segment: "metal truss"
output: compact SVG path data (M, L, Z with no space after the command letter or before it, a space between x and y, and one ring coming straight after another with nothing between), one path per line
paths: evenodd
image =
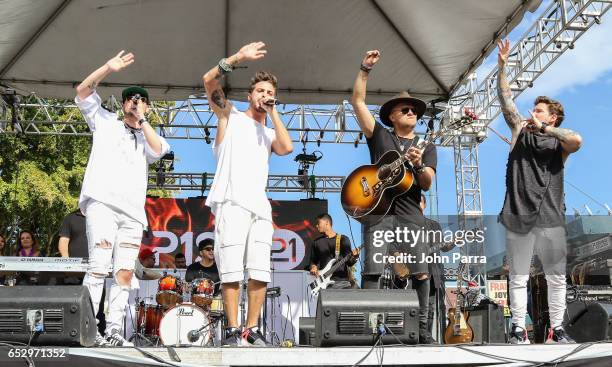
M319 145L323 143L342 143L357 146L365 143L365 138L358 124L352 107L346 100L339 105L319 106L301 105L279 106L279 113L294 142L311 143ZM22 133L28 135L61 135L84 136L91 135L78 108L74 102L41 98L31 93L18 104L17 118L18 124L11 123L12 117L10 106L0 102L0 134ZM181 139L204 140L208 143L214 141L217 124L217 119L204 98L193 97L177 103L153 102L150 111L157 123L156 128L160 134L168 139ZM103 103L107 108L114 111L120 110L121 104L112 96ZM374 116L378 116L378 108L372 107L371 112ZM61 120L56 116L62 116Z
M576 41L595 24L601 24L602 16L612 7L612 0L556 0L544 11L542 16L534 23L511 49L507 67L507 73L514 99L526 89L532 87L535 80L566 51L574 49ZM444 114L443 121L454 120L466 106L479 115L479 121L473 125L471 131L452 132L443 138L440 144L445 147L455 145L453 141L456 135L471 135L475 138L480 132L480 140L486 137L487 127L500 113L500 106L496 90L498 70L497 66L478 84L475 74L471 75L452 92L449 105Z
M266 190L269 192L303 192L336 193L340 192L345 178L344 176L315 176L293 175L268 175L268 182ZM178 173L172 172L162 173L150 172L148 189L184 190L187 191L196 191L202 194L209 189L214 177L214 173Z

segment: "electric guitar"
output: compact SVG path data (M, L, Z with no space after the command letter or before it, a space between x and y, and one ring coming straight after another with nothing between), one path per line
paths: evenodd
M331 278L334 272L339 269L343 267L349 259L353 256L352 251L351 253L339 260L333 259L330 260L323 269L319 271L319 275L309 284L312 296L317 297L321 289L326 289L330 285L336 283ZM358 249L362 249L363 245L358 247Z
M461 293L461 288L464 277L463 274L466 267L465 263L461 263L457 277L457 289L456 308L450 308L448 311L449 324L446 329L444 335L444 340L446 344L456 344L472 342L474 336L472 326L468 323L469 315L465 312L461 312L461 302L459 298L464 296Z
M408 162L410 168L406 168L407 158L405 154L391 149L383 155L374 165L362 165L348 175L341 189L341 203L346 214L357 220L363 221L367 216L385 216L396 197L408 192L414 183L415 177L412 167ZM464 116L435 132L431 132L414 147L422 150L430 143L449 130L459 129L473 122L478 117L466 108Z

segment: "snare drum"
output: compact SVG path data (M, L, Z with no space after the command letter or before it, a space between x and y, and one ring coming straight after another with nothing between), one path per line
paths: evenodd
M163 316L160 323L160 337L162 344L167 346L172 345L190 345L205 346L209 341L212 327L209 323L208 313L192 303L181 303L169 309ZM207 327L196 336L196 338L189 339L189 332L197 330L205 325Z
M206 309L211 304L213 300L214 288L214 283L211 279L207 278L196 278L191 283L191 300L197 305Z
M140 303L136 305L137 323L137 328L138 332L147 336L159 336L159 328L160 322L162 318L163 312L162 307L158 305L146 304L144 302L140 302Z
M159 283L158 292L156 296L156 300L158 304L166 306L172 306L182 301L183 285L181 279L171 275L166 275L159 279Z

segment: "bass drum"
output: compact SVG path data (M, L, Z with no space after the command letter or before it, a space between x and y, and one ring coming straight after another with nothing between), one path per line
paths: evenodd
M190 331L196 330L209 323L208 313L203 310L194 304L190 303L182 303L170 308L164 315L161 320L159 328L159 333L162 344L168 346L179 346L183 345L204 346L209 343L211 330L210 325L203 330L195 341L190 341L188 335Z

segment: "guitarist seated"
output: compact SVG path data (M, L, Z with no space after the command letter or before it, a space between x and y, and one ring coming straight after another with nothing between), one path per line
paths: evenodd
M315 222L315 226L322 235L313 242L312 250L310 272L313 276L317 277L321 275L328 278L330 274L324 273L325 268L332 259L339 260L351 254L353 255L343 266L335 270L331 275L331 280L335 282L331 284L326 288L331 289L348 289L353 287L350 281L351 278L350 267L356 263L359 255L359 249L351 250L351 244L349 239L345 236L335 232L332 227L333 220L329 214L325 213L316 217Z

